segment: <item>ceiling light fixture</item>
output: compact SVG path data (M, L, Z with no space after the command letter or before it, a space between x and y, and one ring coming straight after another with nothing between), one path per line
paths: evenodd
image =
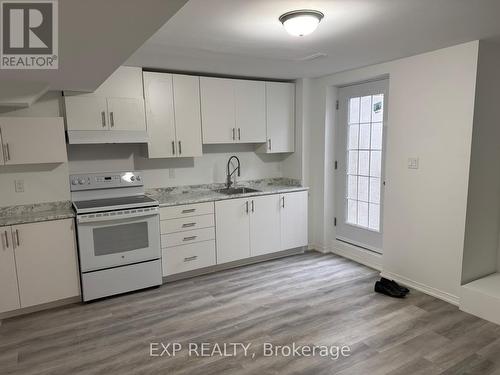
M314 10L294 10L284 14L279 17L279 21L281 22L288 33L294 36L304 36L309 34L313 32L317 27L319 23L324 16L324 13Z

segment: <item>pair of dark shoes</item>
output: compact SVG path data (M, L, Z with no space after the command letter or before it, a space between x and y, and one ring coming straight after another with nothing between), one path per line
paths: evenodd
M379 293L384 294L396 298L403 298L409 293L409 289L405 287L401 286L393 280L385 279L387 278L382 277L381 280L376 282L374 290Z

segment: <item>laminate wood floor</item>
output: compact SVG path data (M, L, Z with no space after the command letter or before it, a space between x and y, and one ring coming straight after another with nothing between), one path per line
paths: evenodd
M373 285L378 276L378 272L334 255L310 252L305 254L266 262L167 284L161 287L86 304L77 304L6 320L0 325L0 374L215 374L448 374L500 374L500 327L460 311L456 307L413 290L404 301L373 293ZM351 351L349 357L311 357L263 356L264 343L290 346L294 341L298 345L350 346ZM245 356L241 349L235 357L190 357L186 346L190 343L252 343L250 350L255 356ZM150 357L151 342L179 342L184 348L174 356Z

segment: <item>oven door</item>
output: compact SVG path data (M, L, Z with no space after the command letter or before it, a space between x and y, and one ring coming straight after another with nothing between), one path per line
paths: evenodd
M80 215L77 216L78 239L81 271L85 272L109 268L161 258L160 242L159 215L157 207L143 209L116 211L112 212Z

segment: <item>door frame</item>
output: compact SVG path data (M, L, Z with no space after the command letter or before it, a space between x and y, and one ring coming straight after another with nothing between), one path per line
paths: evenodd
M375 79L337 87L337 108L335 116L336 126L335 132L336 138L334 143L335 171L334 185L335 195L334 199L335 203L335 225L336 229L335 240L352 245L379 254L383 254L383 234L384 228L383 221L383 217L385 202L385 191L387 139L388 126L389 88L390 82L388 76ZM347 181L346 176L347 160L348 101L350 97L371 95L381 92L384 94L384 109L383 120L381 174L380 207L379 232L367 228L345 223L345 217L346 210L345 203ZM354 240L339 233L339 227L344 225L354 229L350 232L355 232L359 230L380 234L378 241L374 241L376 246Z

